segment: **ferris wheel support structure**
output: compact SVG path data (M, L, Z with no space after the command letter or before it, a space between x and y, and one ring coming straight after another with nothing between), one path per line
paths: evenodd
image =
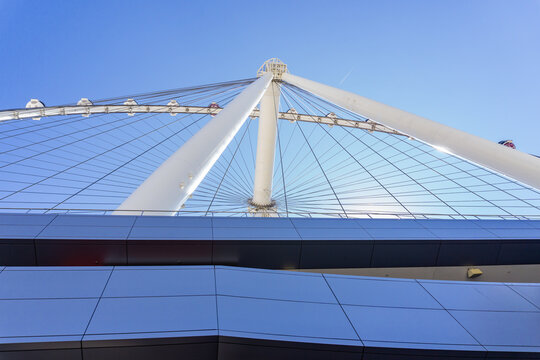
M254 180L254 190L253 197L250 202L255 211L259 208L265 208L269 209L273 206L272 195L272 187L276 141L280 96L280 84L274 81L269 87L261 99L260 106L258 136Z
M335 104L388 127L424 142L440 150L470 161L537 189L540 189L540 158L503 146L477 136L465 132L369 99L362 96L284 72L282 77L284 81L314 94Z
M240 129L271 83L273 77L272 73L266 73L246 88L231 102L153 172L116 210L113 214L120 215L138 215L142 214L159 215L175 215L204 178ZM144 213L144 209L150 212Z

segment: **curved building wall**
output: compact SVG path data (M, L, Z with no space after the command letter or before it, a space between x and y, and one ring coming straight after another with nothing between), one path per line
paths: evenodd
M329 359L534 358L540 354L540 285L416 280L316 274L219 266L118 266L110 267L0 267L0 359L141 359L145 358L166 359Z
M228 265L275 269L401 267L540 264L540 221L528 220L427 220L347 219L231 218L135 216L35 215L0 214L0 266L53 265Z

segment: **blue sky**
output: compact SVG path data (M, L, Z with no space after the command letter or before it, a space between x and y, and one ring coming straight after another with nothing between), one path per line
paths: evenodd
M59 1L0 1L0 108L22 107L31 98L39 98L49 105L74 102L82 97L99 98L251 77L267 58L277 56L287 63L294 74L339 87L496 141L505 138L513 139L521 151L539 154L540 86L540 0L504 1L264 1Z

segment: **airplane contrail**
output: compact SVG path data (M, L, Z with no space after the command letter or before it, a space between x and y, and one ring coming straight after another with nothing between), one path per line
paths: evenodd
M350 76L353 71L354 68L351 68L351 69L342 79L339 83L340 86L349 76Z

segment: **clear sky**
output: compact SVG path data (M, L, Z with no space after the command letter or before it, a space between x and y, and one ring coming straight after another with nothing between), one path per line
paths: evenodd
M500 1L418 1L389 0L367 1L290 1L159 1L97 1L42 1L0 0L0 109L22 107L31 98L39 98L48 105L71 103L82 97L100 98L251 77L267 58L278 57L288 64L292 73L342 88L464 130L494 141L506 138L514 140L518 148L526 152L540 154L540 0Z

